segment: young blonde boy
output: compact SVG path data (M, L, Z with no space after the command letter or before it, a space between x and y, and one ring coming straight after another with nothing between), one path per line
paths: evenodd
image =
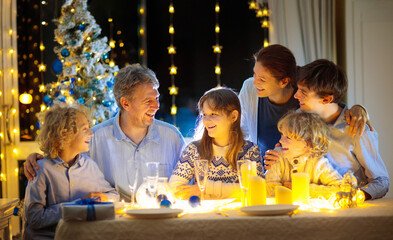
M312 113L300 112L290 112L281 119L278 124L278 128L281 134L280 142L282 147L275 149L280 152L279 161L268 170L266 174L266 178L268 195L274 195L274 190L276 186L283 186L291 188L292 173L309 173L310 179L310 196L314 198L322 196L327 199L337 192L341 183L342 176L330 165L328 160L323 156L327 153L330 142L329 137L329 128L318 115Z
M29 182L26 190L25 203L25 210L26 222L24 239L40 239L53 238L56 226L61 217L61 203L70 203L84 198L99 197L103 200L118 200L119 196L113 187L105 180L103 175L94 161L82 153L89 151L89 143L93 135L89 125L87 108L77 105L67 105L56 105L49 110L43 113L43 124L38 139L40 145L40 149L44 152L45 157L42 161L38 161L39 168L35 179Z

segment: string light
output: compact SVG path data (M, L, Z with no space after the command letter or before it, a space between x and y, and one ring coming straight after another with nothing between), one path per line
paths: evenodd
M45 47L43 43L41 41L40 46L40 51L44 51L45 49Z
M175 9L173 4L173 0L171 0L169 5L169 9L168 10L170 14L169 28L170 42L170 46L166 48L168 49L168 54L170 55L171 63L171 67L169 68L170 72L169 72L171 79L171 86L167 89L169 89L169 93L172 97L172 103L171 110L170 112L173 117L173 123L176 127L176 118L177 112L176 99L176 95L178 95L178 87L176 87L175 82L175 76L177 73L177 67L175 66L174 57L176 53L176 49L174 46L174 35L175 31L174 26L174 17Z
M174 34L175 32L174 28L171 24L169 27L169 32L170 34Z
M146 36L147 32L146 23L146 0L141 0L140 3L138 10L139 25L137 30L138 32L138 54L139 52L138 59L139 63L144 66L147 66L147 43Z
M111 40L109 43L109 45L111 48L115 48L116 41L115 40Z
M250 1L249 4L249 9L257 9L257 5L255 1Z
M19 101L23 104L29 104L31 103L33 99L32 95L25 92L26 93L21 94L19 98Z
M257 5L256 1L253 1L253 0L249 2L249 9L254 10L256 14L256 17L260 19L261 25L262 30L263 28L264 33L264 37L263 46L265 47L269 46L268 34L269 32L269 14L268 5L265 1L265 3L258 3Z
M46 70L46 65L42 63L38 65L39 71L40 72L45 72Z
M222 47L219 43L219 35L220 31L219 20L220 7L219 2L220 1L216 0L215 9L215 15L216 19L215 30L216 44L212 46L213 50L213 51L216 55L216 62L215 71L217 83L217 86L221 86L221 74L220 59Z
M173 65L169 68L170 72L170 75L176 75L177 73L177 67Z
M172 45L167 48L168 50L168 54L176 54L176 48Z

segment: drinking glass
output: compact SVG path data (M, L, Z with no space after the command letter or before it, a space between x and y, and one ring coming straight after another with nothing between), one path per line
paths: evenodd
M208 174L208 160L204 160L203 159L199 160L195 160L195 177L197 181L198 186L201 192L201 201L205 200L204 199L204 192L206 187Z
M239 180L239 183L243 194L242 198L242 202L243 206L246 206L247 204L247 199L246 199L249 182L249 176L252 175L252 162L249 160L241 160L237 161L237 172Z
M133 182L127 181L129 182L129 186L131 194L131 207L134 207L135 205L135 193L137 185L139 174L138 168L136 168L135 171L135 177ZM127 176L128 178L128 175Z
M150 196L154 198L155 193L157 189L159 174L159 167L160 163L158 162L148 162L146 163L147 171L147 187L149 191L150 195Z

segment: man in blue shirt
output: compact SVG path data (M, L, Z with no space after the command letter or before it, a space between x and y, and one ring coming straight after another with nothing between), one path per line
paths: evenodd
M184 139L178 130L174 126L155 119L155 114L159 108L159 93L158 91L159 83L153 71L149 69L136 64L124 67L117 73L113 90L117 104L120 110L114 117L98 125L93 128L94 136L91 142L90 157L96 161L105 178L110 184L116 188L123 198L130 199L130 190L129 186L134 184L135 178L138 177L136 185L140 185L146 173L145 162L160 162L160 173L162 177L169 177L178 160L185 145ZM27 159L25 166L25 172L26 176L30 181L35 175L34 168L38 169L36 162L37 154L31 154Z

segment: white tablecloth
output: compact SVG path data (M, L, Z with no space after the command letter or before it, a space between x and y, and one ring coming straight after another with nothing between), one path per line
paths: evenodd
M265 239L389 239L393 239L393 198L368 201L361 207L329 211L311 212L301 210L292 216L287 215L281 216L248 216L237 210L225 211L228 217L213 212L200 214L186 214L178 218L162 219L134 219L124 216L116 219L91 222L65 222L61 220L57 227L55 239L59 240L64 239L150 239L159 240L163 239Z

